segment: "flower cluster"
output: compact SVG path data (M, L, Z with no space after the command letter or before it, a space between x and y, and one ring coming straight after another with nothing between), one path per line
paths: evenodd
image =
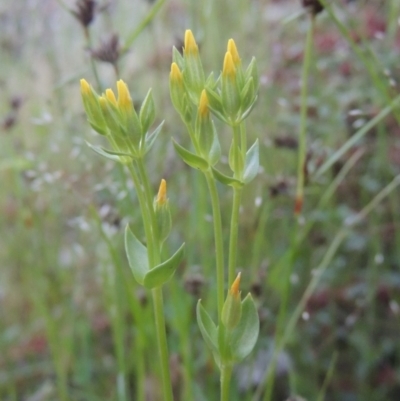
M89 124L98 133L107 137L113 149L108 150L91 146L95 151L114 160L118 160L124 163L129 163L132 159L143 157L149 150L161 129L162 123L157 127L153 133L149 134L148 132L155 119L155 110L153 98L150 89L141 106L139 114L135 110L127 85L121 79L117 83L117 98L111 89L107 89L100 97L85 79L81 79L81 92L84 106L88 119Z

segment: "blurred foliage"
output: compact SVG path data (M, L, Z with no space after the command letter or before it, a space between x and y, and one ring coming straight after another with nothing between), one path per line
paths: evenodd
M123 253L123 226L140 218L134 190L121 179L122 167L98 158L84 142L103 144L87 125L79 92L79 78L95 81L93 64L103 89L122 77L129 85L135 101L141 101L152 86L158 124L165 119L164 129L150 156L149 168L155 193L161 178L167 178L174 230L168 241L173 250L185 239L187 246L186 260L166 289L166 310L171 352L171 368L176 399L218 400L218 376L195 322L195 304L200 297L205 305L215 302L214 264L209 205L202 176L184 166L174 152L170 137L189 142L169 99L168 80L173 44L180 50L184 29L191 28L195 33L207 69L219 71L227 40L233 36L244 60L256 55L261 77L258 103L247 129L252 141L260 137L260 172L244 194L238 252L244 294L250 290L257 301L262 326L257 349L237 371L232 400L256 400L255 394L262 394L264 373L271 359L280 300L279 279L291 259L288 310L293 311L337 232L400 172L400 125L392 113L375 126L324 174L315 179L314 173L346 140L387 105L362 62L325 11L317 15L309 95L305 203L300 226L293 217L300 101L299 82L308 20L299 0L194 1L169 0L152 15L156 3L144 0L99 2L89 32L68 10L79 10L74 1L3 0L0 5L0 138L0 228L0 400L128 400L143 390L150 400L160 400L149 297L136 287ZM400 193L395 189L348 235L331 260L287 344L278 357L274 401L296 395L315 401L325 385L325 401L398 401L400 392L400 273ZM399 94L400 66L399 1L334 0L329 3L357 46L377 73L379 86L390 88L390 99ZM332 182L356 151L360 155L323 206L317 206ZM144 374L143 389L138 389L135 378ZM294 226L303 238L293 245ZM230 209L223 209L223 221L229 222ZM121 371L126 381L121 391ZM143 366L135 362L143 355Z

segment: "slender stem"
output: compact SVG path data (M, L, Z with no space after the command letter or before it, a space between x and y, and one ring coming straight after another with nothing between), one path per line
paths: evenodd
M235 278L235 273L237 254L238 228L239 224L239 216L241 200L242 188L233 188L233 197L231 218L229 248L228 271L228 285L231 285ZM241 179L243 175L243 167L236 161L239 157L245 160L246 144L246 133L242 123L240 126L233 126L233 143L234 149L233 149L235 160L236 158L234 176L239 179ZM240 153L238 152L240 148Z
M137 196L139 201L140 208L142 212L144 229L145 229L145 234L147 242L149 259L149 265L154 267L154 243L152 239L153 238L152 231L150 214L149 209L146 202L146 198L137 172L132 164L128 164L128 168L136 189Z
M221 375L220 379L221 383L221 394L220 401L228 401L229 399L229 394L230 384L232 372L232 366L228 365L230 366L222 366L221 371Z
M170 373L169 364L169 356L167 340L166 335L166 330L163 307L163 296L161 287L157 287L152 290L153 301L155 318L159 353L161 364L161 369L163 392L163 396L165 401L173 401L173 396Z
M169 356L164 315L163 295L161 286L152 290L152 294L155 320L158 346L160 359L163 394L165 401L173 401L173 395L172 388L169 365ZM148 243L150 268L154 267L160 263L160 246L158 236L157 223L153 207L153 198L147 173L145 168L143 159L138 159L136 164L139 170L139 174L143 184L143 193L145 205L147 212L148 220L147 224L151 224L151 229L152 235L147 238Z
M212 206L214 229L214 235L216 258L217 284L217 294L218 318L220 318L225 297L224 292L224 286L225 282L224 273L224 258L223 241L222 226L221 211L218 192L217 189L216 182L210 170L204 172L209 190ZM201 153L194 133L192 127L188 124L186 124L191 140L196 152L196 154L201 155Z
M139 24L128 36L125 42L125 45L121 51L121 54L126 54L130 47L136 39L142 32L146 27L148 25L149 25L154 18L165 2L165 0L158 0L152 7L147 15L143 18Z
M241 149L242 157L245 163L246 158L247 146L247 140L246 127L245 122L242 122L240 125L240 129L241 145Z
M148 206L150 219L153 231L154 240L157 244L158 238L158 228L153 206L153 199L154 197L152 193L150 183L146 169L145 170L144 160L140 158L137 160L137 164L140 176L144 187L144 191L146 200ZM156 265L159 263L159 251L158 253Z
M241 201L242 188L233 188L233 199L231 219L230 230L229 250L228 273L228 285L230 286L233 282L235 278L235 272L237 257L238 227L239 229L239 216Z
M224 302L224 262L223 239L222 229L221 212L218 193L216 183L211 171L207 171L205 174L210 194L212 207L213 216L215 244L216 260L217 282L218 315L219 320L220 320L222 309Z
M304 189L305 171L304 172L306 157L306 139L307 117L307 112L308 82L311 60L314 25L314 17L310 15L310 23L307 35L304 53L302 77L301 82L301 105L300 126L299 137L298 160L297 183L295 206L295 215L299 215L301 212L303 204Z

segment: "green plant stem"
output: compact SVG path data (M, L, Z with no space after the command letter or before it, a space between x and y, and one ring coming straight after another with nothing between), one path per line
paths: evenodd
M161 365L161 371L163 392L163 396L165 401L173 401L173 396L170 373L169 362L169 356L166 332L164 313L162 287L157 287L152 290L153 303L157 335L158 346Z
M169 365L169 355L164 314L163 295L161 286L152 290L153 304L156 328L157 339L160 359L163 394L165 401L173 401L173 395L172 388ZM151 224L150 231L150 235L147 239L149 254L149 260L150 268L154 267L160 263L161 244L159 242L157 224L153 207L153 198L147 172L145 168L143 159L138 159L136 163L139 171L139 175L143 185L142 193L148 220L147 224Z
M225 297L224 290L225 279L224 268L224 254L223 239L222 226L221 211L218 192L216 182L210 169L204 173L209 190L211 200L213 217L216 260L217 290L218 319L220 318ZM201 155L200 149L197 142L194 132L190 124L185 124L197 155Z
M221 369L221 374L220 378L221 386L221 394L220 401L229 401L229 396L230 384L232 372L232 366L228 365L230 366L222 366Z
M210 170L205 173L205 175L209 190L211 200L213 216L214 232L216 259L217 290L218 312L218 319L220 319L225 296L224 293L224 262L223 239L222 227L221 212L218 192L217 189L216 182Z
M149 25L154 18L165 2L165 0L158 0L153 6L150 10L148 14L142 19L140 23L127 38L125 41L125 45L121 51L121 55L123 55L127 53L130 47L136 39L146 27L148 25Z
M238 236L239 220L239 215L241 202L242 188L233 188L233 198L231 218L230 229L229 249L228 272L228 285L232 284L235 278L235 272L237 257Z
M304 190L305 172L304 170L306 158L306 133L307 125L308 83L311 61L314 26L314 17L310 15L310 22L307 34L304 53L303 66L301 84L301 104L299 138L298 158L297 183L295 205L295 214L299 215L302 209L304 197Z
M144 194L138 174L134 168L133 164L128 164L127 166L135 186L140 208L142 212L144 229L147 242L148 249L149 255L149 266L155 266L154 255L154 243L152 240L152 234L151 219L148 206L146 202L145 194Z
M238 237L239 217L241 201L242 188L233 188L233 196L230 229L229 248L228 271L228 285L232 284L235 278L235 271L237 259L237 247ZM243 168L242 163L239 163L239 157L245 162L246 152L246 133L244 125L240 124L239 126L233 126L233 138L234 172L234 177L241 180L243 175Z
M152 227L154 239L158 242L158 228L155 214L153 204L153 195L151 189L150 183L143 159L138 159L137 164L138 168L140 177L143 184L144 190L145 195ZM159 249L157 260L155 263L158 264L159 262L159 255L160 251Z
M323 174L339 159L369 132L373 128L378 124L391 112L399 106L400 102L400 94L388 105L384 108L373 118L367 123L363 126L353 135L337 150L328 158L314 174L313 178L319 178Z
M246 159L247 145L247 140L246 127L245 122L243 122L240 124L240 128L241 147L241 152L244 163Z

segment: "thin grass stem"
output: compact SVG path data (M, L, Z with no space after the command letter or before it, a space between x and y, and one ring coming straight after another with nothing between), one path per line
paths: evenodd
M297 179L297 183L294 212L296 216L300 215L303 207L304 197L305 166L307 148L306 147L308 96L308 83L311 63L312 49L313 44L314 22L315 21L314 16L310 16L310 20L305 45L302 74L301 83L301 101L300 122L299 137L298 158Z

